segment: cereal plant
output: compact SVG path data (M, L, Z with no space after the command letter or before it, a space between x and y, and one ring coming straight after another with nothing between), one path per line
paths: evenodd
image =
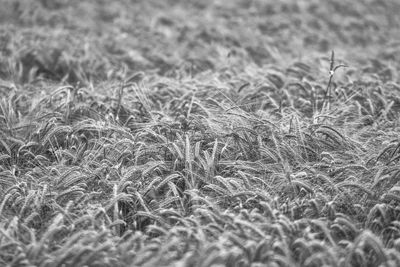
M43 0L0 0L0 266L205 266L400 266L400 120L400 35L399 2L395 0L325 1L307 0L262 1L180 0L172 1L144 0L89 1Z

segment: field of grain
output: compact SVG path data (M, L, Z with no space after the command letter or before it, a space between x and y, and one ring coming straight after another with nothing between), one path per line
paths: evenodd
M228 0L91 0L0 0L0 266L44 267L71 266L183 266L203 267L212 266L309 266L400 267L400 1L396 0Z

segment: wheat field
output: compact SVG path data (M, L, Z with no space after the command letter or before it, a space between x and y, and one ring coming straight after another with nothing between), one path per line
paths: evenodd
M279 266L400 267L400 16L400 2L396 0L280 0L164 0L0 0L0 266L43 267L72 266L191 266L195 267L220 266Z

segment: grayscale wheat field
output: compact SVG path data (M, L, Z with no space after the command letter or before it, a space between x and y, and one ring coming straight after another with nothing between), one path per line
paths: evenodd
M400 16L400 2L396 0L280 0L115 0L0 0L0 266L44 267L109 266L216 266L304 266L369 267L400 266Z

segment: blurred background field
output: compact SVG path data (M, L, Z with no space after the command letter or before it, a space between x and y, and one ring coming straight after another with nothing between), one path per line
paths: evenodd
M398 12L400 4L395 1L297 1L246 1L240 0L228 1L159 1L62 1L3 1L1 13L1 75L3 79L9 77L10 68L22 73L21 82L29 82L28 74L34 67L37 73L55 80L67 79L70 83L80 80L96 82L124 76L124 72L153 71L161 75L173 75L192 66L194 72L223 70L229 68L241 71L252 66L274 65L279 68L288 68L293 61L304 60L313 65L322 57L328 57L331 50L335 50L339 58L356 66L368 67L374 59L382 59L386 63L398 64L399 22Z

